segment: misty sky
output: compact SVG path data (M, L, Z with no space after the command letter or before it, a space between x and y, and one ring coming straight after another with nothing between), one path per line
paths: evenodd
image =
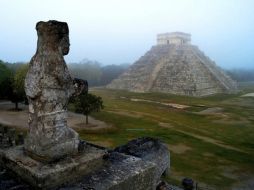
M104 64L133 63L156 43L156 35L159 33L178 31L186 32L192 34L192 44L198 45L200 49L220 66L224 68L254 68L254 0L124 0L25 0L0 0L0 8L1 12L0 21L0 59L10 62L27 61L34 55L36 48L37 35L35 29L36 22L41 21L54 20L67 21L70 29L70 40L71 46L70 53L65 58L67 62L79 62L85 58L92 60L96 60Z

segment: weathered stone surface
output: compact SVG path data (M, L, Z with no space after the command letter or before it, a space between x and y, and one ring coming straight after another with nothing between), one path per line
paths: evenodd
M161 181L158 185L156 189L157 190L184 190L182 188L169 184L163 181Z
M21 146L3 151L0 150L1 162L2 165L18 174L21 178L30 183L30 186L22 182L13 182L12 184L16 186L21 184L21 190L25 187L30 190L36 187L42 189L49 189L50 187L54 187L54 189L67 190L144 190L155 190L157 185L158 185L162 174L169 166L169 154L167 148L158 140L150 138L141 138L131 141L127 144L105 153L105 148L85 143L84 148L79 155L72 156L52 163L42 163L27 156L24 153ZM11 186L6 185L6 178L0 178L0 184L10 187ZM60 184L65 184L60 187L56 187ZM8 188L3 188L3 190L7 190Z
M36 53L30 61L29 68L25 81L25 89L29 103L29 134L25 141L25 149L30 155L38 159L48 161L58 159L67 155L77 153L79 141L78 134L67 126L66 118L67 116L67 105L69 97L74 93L73 81L67 68L63 56L69 53L69 32L67 23L55 21L49 21L47 22L38 22L36 28L38 36L37 49Z
M190 42L191 40L191 35L187 33L179 32L170 32L172 33L168 33L158 34L157 37L157 43L158 45L173 44L181 45L182 44L186 44Z
M73 185L60 188L60 190L79 190L83 189L100 190L131 190L129 189L136 190L153 190L156 188L156 184L154 182L154 178L155 164L150 162L145 162L141 159L136 157L118 153L114 152L108 155L105 159L105 164L102 169L95 172L90 175L83 178L80 184Z
M105 164L103 168L95 172L90 175L85 177L80 184L71 187L69 186L61 189L61 190L74 189L72 190L90 189L88 188L99 190L130 190L128 189L137 190L155 190L160 181L160 179L163 173L169 169L170 163L169 152L164 144L159 141L159 140L147 137L132 140L125 145L118 147L104 156Z
M68 157L57 162L47 163L43 163L32 158L24 153L23 146L17 146L8 150L3 153L2 157L3 157L2 161L5 168L15 171L16 175L22 179L27 182L33 187L43 189L47 189L54 188L63 184L74 182L81 179L85 175L98 170L104 163L103 156L105 153L105 149L100 149L90 145L85 145L83 150L81 154L72 157Z
M228 76L212 61L202 52L198 48L198 47L186 42L185 44L180 38L177 42L168 40L170 44L166 44L167 40L163 39L163 44L162 42L158 45L154 46L143 56L136 62L124 73L117 79L114 80L106 87L114 89L124 89L136 92L160 92L193 96L204 96L219 93L229 93L237 91L237 84Z
M30 186L27 184L21 181L16 178L13 177L12 173L10 173L10 171L5 168L0 166L0 189L3 190L31 190Z
M116 148L115 151L140 158L144 161L151 162L155 164L154 179L156 184L159 183L160 179L163 174L169 174L170 164L170 155L166 145L165 145L157 139L147 137L143 137L141 138L135 139L131 141L130 141L125 145Z

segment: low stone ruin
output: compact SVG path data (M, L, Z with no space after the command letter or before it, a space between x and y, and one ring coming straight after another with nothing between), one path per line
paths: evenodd
M11 128L3 126L0 126L0 148L4 149L5 148L9 148L17 145L21 145L24 144L24 136L22 132L18 133L16 132L15 128Z
M127 144L111 150L80 140L78 134L73 130L68 127L66 119L67 115L67 106L69 98L73 95L77 95L88 88L86 81L73 80L70 75L63 56L69 53L69 32L67 23L55 21L49 21L47 22L38 22L36 26L38 37L37 50L30 63L25 82L25 89L29 103L29 131L23 145L16 142L12 130L6 131L0 136L2 145L0 151L0 159L1 167L8 171L13 175L22 180L27 185L20 188L33 189L66 189L124 190L152 190L156 188L160 181L160 177L168 171L169 167L169 153L166 146L161 142L155 139L149 138L142 138L131 141ZM0 177L0 186L6 182ZM4 144L10 144L5 147Z
M3 190L12 189L18 190L47 189L72 190L105 190L109 189L116 190L123 190L136 189L147 190L151 189L176 190L181 190L180 188L174 187L160 181L161 176L167 174L169 167L169 155L166 146L157 139L149 138L140 138L131 141L125 145L116 148L111 150L85 142L85 148L76 156L70 156L56 162L45 164L28 157L23 158L22 149L23 146L19 146L11 148L3 149L0 151L1 155L0 180L0 189ZM77 167L72 166L83 159L87 160L78 167L85 167L87 170L87 175L77 172L81 170ZM101 159L94 159L100 150L104 152ZM17 175L18 171L19 170L24 172ZM69 175L76 175L75 179ZM16 164L21 164L22 166L17 167ZM6 157L11 159L7 160L6 161ZM82 154L86 154L85 158ZM27 172L32 172L28 174Z

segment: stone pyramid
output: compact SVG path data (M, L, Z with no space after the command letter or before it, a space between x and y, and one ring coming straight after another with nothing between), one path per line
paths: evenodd
M214 62L195 46L190 43L192 35L180 32L174 32L172 33L159 34L157 37L157 45L152 47L148 52L132 65L130 67L127 71L111 82L107 87L113 89L123 89L135 92L160 92L192 96L205 96L218 93L231 93L237 91L237 84L217 66Z

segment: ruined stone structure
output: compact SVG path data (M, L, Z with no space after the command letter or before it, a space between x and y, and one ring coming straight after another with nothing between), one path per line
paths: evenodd
M47 22L39 22L36 26L38 37L37 50L30 63L28 72L25 81L25 89L29 102L29 133L25 140L24 145L21 136L15 141L15 131L0 127L0 189L6 190L9 189L42 189L46 190L53 189L69 190L71 189L118 190L155 190L160 181L161 175L166 173L170 167L169 154L166 145L156 139L148 138L141 138L131 141L127 144L112 150L89 143L78 138L78 134L67 126L67 105L69 97L73 94L77 95L87 89L87 85L86 81L71 78L63 57L69 52L68 24L64 22L52 21ZM5 184L6 178L2 178L2 172L1 168L4 168L25 182L20 185L15 186L16 182L13 185L2 188L1 184Z
M114 89L123 89L136 92L161 92L181 95L198 96L204 96L219 93L230 93L237 90L237 84L227 75L208 57L196 46L190 44L190 34L175 32L173 33L159 34L157 40L157 45L152 47L148 52L137 61L124 73L118 78L112 81L107 87Z
M191 35L186 33L178 32L173 32L171 33L158 34L157 37L157 44L159 45L174 44L179 45L186 44L190 43L191 39Z

